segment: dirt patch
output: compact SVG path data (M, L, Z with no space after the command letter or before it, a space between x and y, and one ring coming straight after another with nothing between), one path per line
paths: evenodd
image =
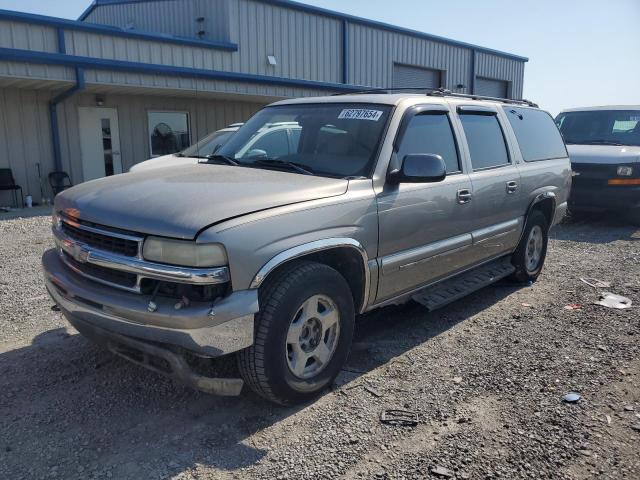
M612 221L573 222L555 229L544 274L533 286L494 285L433 314L414 304L374 312L359 319L351 356L334 389L310 405L294 408L274 407L245 390L240 398L215 398L191 390L109 355L75 333L53 307L43 288L39 263L41 253L50 243L48 218L0 221L0 389L0 478L176 478L180 479L291 478L441 478L444 471L456 478L640 478L640 433L633 427L640 422L640 318L637 309L616 311L592 304L601 292L579 281L586 276L612 282L610 290L628 297L640 306L640 231ZM397 427L380 424L380 412L391 407L411 410L420 417L416 427ZM582 399L576 404L563 403L562 396L569 392L578 392Z

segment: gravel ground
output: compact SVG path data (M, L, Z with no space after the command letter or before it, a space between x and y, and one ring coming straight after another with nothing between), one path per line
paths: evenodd
M611 291L627 296L640 306L640 231L611 220L570 222L555 228L545 271L532 287L492 286L433 314L414 304L377 311L359 319L352 354L333 391L308 406L293 408L274 407L247 391L240 398L215 398L193 391L109 355L75 333L53 307L42 285L39 258L50 242L48 217L0 221L0 478L132 478L182 479L243 478L508 478L640 478L640 321L637 308L618 312L593 304L600 291L583 284L579 277L595 277L612 283ZM419 423L411 428L381 424L380 412L391 407L415 411ZM583 397L576 405L561 402L566 392L577 392ZM580 310L564 309L569 304L580 304Z

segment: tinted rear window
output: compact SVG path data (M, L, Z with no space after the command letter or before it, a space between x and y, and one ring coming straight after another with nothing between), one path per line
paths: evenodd
M517 139L523 159L528 162L567 157L567 152L561 135L555 123L552 118L547 112L540 110L525 108L518 108L510 106L503 106Z

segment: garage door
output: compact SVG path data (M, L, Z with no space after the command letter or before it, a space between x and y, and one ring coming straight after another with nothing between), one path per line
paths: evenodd
M432 69L398 64L394 64L393 71L393 88L400 88L415 87L420 88L439 88L441 85L441 71Z
M502 98L508 98L508 82L506 81L479 77L476 79L475 90L475 94L485 96L495 97Z

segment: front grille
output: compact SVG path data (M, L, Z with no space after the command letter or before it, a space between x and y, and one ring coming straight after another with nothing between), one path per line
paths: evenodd
M78 262L72 257L65 252L63 252L64 257L66 262L74 268L84 274L93 278L129 289L135 288L137 283L137 276L134 274L107 268L91 264Z
M135 257L138 253L138 242L133 240L116 237L91 231L76 227L64 221L62 223L62 229L65 234L71 238L95 248L105 251L131 257Z

